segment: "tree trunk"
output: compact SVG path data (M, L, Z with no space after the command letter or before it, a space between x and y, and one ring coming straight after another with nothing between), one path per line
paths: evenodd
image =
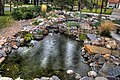
M0 15L4 15L4 0L0 0Z
M81 1L82 0L78 0L78 11L82 10L81 9L81 5L80 7Z
M36 0L34 0L34 5L36 5Z
M10 0L10 13L12 10L12 0Z
M102 0L101 8L100 13L101 14L102 14L103 6L104 0Z
M37 5L39 5L39 0L37 0Z
M24 3L27 4L29 3L29 0L24 0Z

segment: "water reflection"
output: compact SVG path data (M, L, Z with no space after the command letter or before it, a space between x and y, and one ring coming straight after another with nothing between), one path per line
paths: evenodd
M32 77L32 74L37 75L41 75L45 73L48 74L48 72L41 73L41 69L49 69L47 68L54 70L64 69L65 70L69 69L73 69L75 72L80 73L81 77L82 76L86 75L88 70L89 70L89 67L85 64L83 64L81 58L80 54L81 52L80 50L81 46L79 42L75 41L65 37L65 36L58 34L52 34L54 35L49 35L47 36L34 47L32 48L28 51L26 49L26 53L24 54L23 52L22 56L24 57L22 63L18 66L20 66L21 74L21 75L26 76L28 76L28 79L31 75ZM25 57L26 55L28 57Z

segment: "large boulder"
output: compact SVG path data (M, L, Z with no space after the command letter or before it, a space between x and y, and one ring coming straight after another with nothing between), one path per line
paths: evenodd
M103 76L116 76L120 75L120 66L117 66L113 63L107 63L109 62L105 63L104 64L101 69L100 68L99 74Z

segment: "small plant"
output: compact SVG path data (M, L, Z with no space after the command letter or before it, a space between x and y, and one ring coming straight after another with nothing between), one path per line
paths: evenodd
M25 40L29 41L34 39L33 34L29 33L27 33L24 37Z
M84 34L79 34L79 39L81 40L85 40L86 39L86 35Z

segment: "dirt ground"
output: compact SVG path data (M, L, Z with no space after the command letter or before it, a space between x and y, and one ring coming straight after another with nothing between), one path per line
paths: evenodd
M13 24L10 24L12 25L5 28L0 29L0 39L2 39L2 37L7 37L16 33L22 29L22 26L27 25L31 24L29 23L32 22L32 19L28 20L15 21Z

